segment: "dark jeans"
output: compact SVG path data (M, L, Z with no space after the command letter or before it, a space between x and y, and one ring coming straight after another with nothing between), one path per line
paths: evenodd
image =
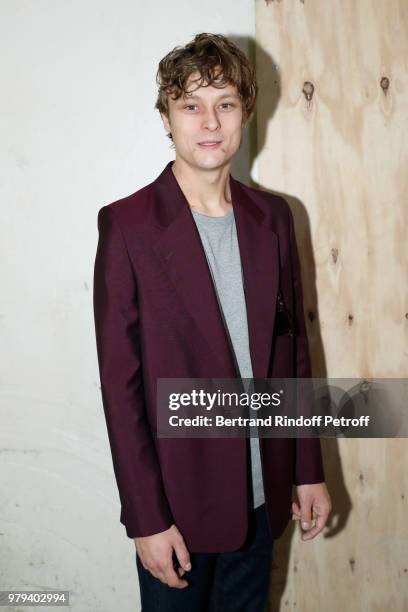
M267 521L265 503L257 508L249 510L249 525L247 539L240 549L232 552L210 553L190 553L192 568L181 577L189 582L188 586L181 589L170 587L162 582L145 569L136 552L136 557L142 608L141 612L264 612L267 608L268 589L271 569L273 541Z

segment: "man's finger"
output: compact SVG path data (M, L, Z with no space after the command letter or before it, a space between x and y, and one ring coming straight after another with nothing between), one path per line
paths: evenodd
M310 503L306 505L306 503L304 503L301 508L301 525L302 529L306 530L311 528L312 524L311 505Z
M308 540L314 538L323 529L325 525L327 520L327 516L321 515L316 517L316 525L302 534L302 540Z
M173 588L184 588L188 586L188 582L179 578L172 564L169 564L163 568L159 575L160 580L169 586Z
M175 553L177 558L180 565L185 571L190 571L191 567L190 555L188 550L184 543L184 539L173 543Z

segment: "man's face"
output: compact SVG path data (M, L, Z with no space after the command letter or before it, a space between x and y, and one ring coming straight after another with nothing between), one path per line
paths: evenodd
M235 85L229 84L220 89L213 86L202 86L198 88L193 81L199 77L199 73L193 73L190 77L186 88L189 93L183 95L177 100L173 100L169 95L169 119L162 114L163 121L166 131L171 132L177 155L189 164L202 169L213 169L221 167L230 161L238 149L241 143L244 119L242 104ZM219 143L214 145L205 145L210 141Z

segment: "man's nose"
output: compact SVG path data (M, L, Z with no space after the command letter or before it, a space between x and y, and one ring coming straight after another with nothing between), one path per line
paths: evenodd
M203 120L203 127L213 130L218 128L219 126L220 128L220 122L216 112L212 110L210 110L205 113L205 116Z

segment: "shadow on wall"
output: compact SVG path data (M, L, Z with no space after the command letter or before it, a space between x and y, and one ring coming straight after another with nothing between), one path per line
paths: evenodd
M269 108L269 113L260 118L256 111L248 124L243 141L247 146L240 148L232 163L231 174L240 181L250 186L283 196L288 202L293 213L302 274L306 323L310 345L313 374L315 378L327 378L327 368L319 322L318 299L316 288L316 272L309 218L306 207L299 199L290 194L270 190L252 180L251 171L258 154L262 151L265 144L268 123L273 119L281 94L281 81L277 66L272 57L263 50L255 40L251 38L228 35L231 40L248 55L253 64L258 65L257 74L259 88L258 99L262 96L264 108ZM350 496L346 489L341 462L337 438L323 438L321 441L326 480L332 503L332 510L326 528L316 538L331 538L344 528L352 508ZM299 537L297 521L289 524L283 536L275 543L270 596L270 611L277 612L284 607L282 600L289 571L297 572L296 566L289 568L291 544L293 537ZM302 83L304 96L308 97L308 92Z

